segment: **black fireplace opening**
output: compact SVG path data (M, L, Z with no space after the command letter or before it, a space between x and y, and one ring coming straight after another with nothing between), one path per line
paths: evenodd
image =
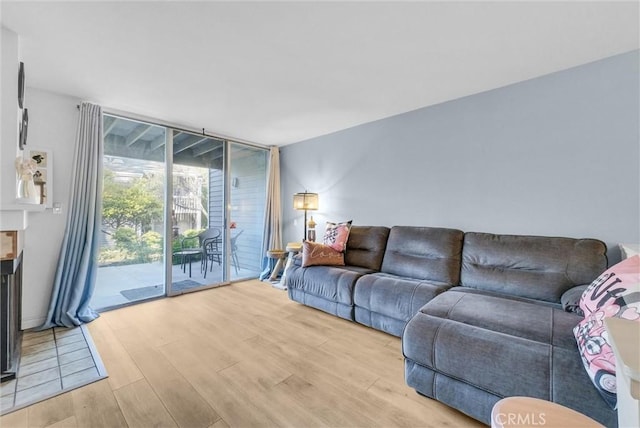
M22 253L20 253L17 258L8 260L1 260L0 316L0 364L1 373L0 376L0 382L4 382L15 378L17 373L18 363L20 355L21 324L22 264Z

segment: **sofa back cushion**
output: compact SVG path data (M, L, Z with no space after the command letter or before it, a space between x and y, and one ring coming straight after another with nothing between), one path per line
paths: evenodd
M345 265L357 266L378 271L380 270L389 234L389 228L377 226L352 226L347 243L345 258Z
M599 240L530 236L502 235L469 232L465 234L462 255L461 285L487 291L557 303L565 291L574 286L591 283L607 266L606 245Z
M391 229L382 265L382 272L415 279L437 281L453 285L458 285L460 272L462 243L464 235L462 231L453 229L422 227L396 226Z

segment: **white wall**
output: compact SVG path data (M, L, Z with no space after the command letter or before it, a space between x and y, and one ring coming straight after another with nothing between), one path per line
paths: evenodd
M353 219L356 225L412 225L456 228L465 231L599 238L611 248L610 261L619 259L618 242L640 242L639 51L628 53L505 87L370 123L281 148L283 209L285 240L297 241L302 232L302 213L292 210L292 194L306 190L319 193L320 211L313 214L321 234L324 220L340 221Z
M15 157L21 153L18 147L19 121L19 110L17 102L18 70L20 54L19 48L20 40L17 34L3 27L1 34L2 56L0 82L1 97L0 108L1 123L0 160L0 224L10 229L25 227L23 247L23 282L22 329L40 326L45 318L51 294L60 247L64 234L66 215L69 199L75 136L78 114L77 105L80 100L35 89L29 87L29 66L25 63L26 87L24 103L29 112L27 148L51 149L53 153L53 188L49 190L54 202L63 202L63 215L54 215L51 210L39 212L23 212L15 204L16 175L14 165Z
M66 217L68 213L76 130L79 112L76 106L81 102L77 99L27 87L25 98L29 109L29 123L28 146L52 150L53 166L53 188L51 194L53 202L62 202L62 215L55 215L50 208L43 212L29 212L29 228L25 232L25 247L23 257L23 328L37 327L43 323L48 309L59 253L65 230Z
M0 92L1 96L0 105L1 128L0 135L0 178L0 206L7 206L15 203L15 189L16 183L14 161L19 152L18 145L18 105L17 101L18 91L19 43L19 39L17 34L3 27L1 27L1 45Z

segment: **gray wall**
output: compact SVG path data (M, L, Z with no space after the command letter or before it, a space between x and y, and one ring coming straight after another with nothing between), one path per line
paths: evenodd
M324 221L354 220L358 225L415 225L459 228L465 231L599 238L610 246L610 262L619 258L619 251L614 246L620 242L640 243L639 50L490 91L373 122L281 148L282 191L285 241L297 241L302 233L302 213L292 210L292 194L306 189L320 193L320 210L313 213L321 235Z

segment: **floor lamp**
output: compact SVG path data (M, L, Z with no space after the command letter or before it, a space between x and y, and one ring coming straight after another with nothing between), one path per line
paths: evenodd
M318 194L306 192L298 193L294 194L293 205L295 210L304 210L304 232L303 243L307 238L307 211L312 210L318 210Z

